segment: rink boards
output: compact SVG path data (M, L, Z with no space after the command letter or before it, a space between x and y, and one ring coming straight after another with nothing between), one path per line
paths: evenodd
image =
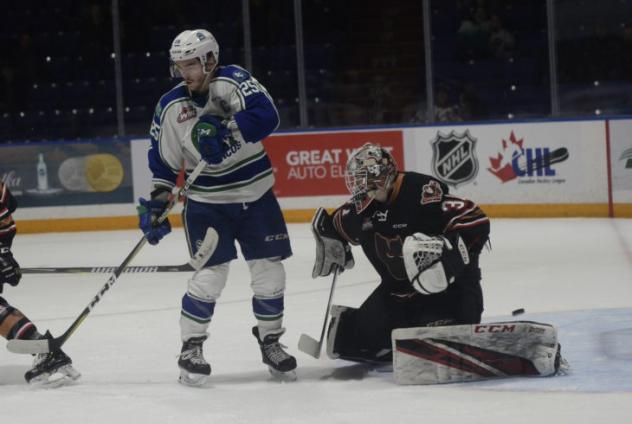
M594 119L582 120L443 125L439 126L400 126L360 129L313 130L275 133L264 142L274 167L276 182L274 188L288 222L306 222L317 206L336 207L348 198L344 180L344 167L350 154L366 142L380 143L392 152L401 169L431 174L448 184L452 193L475 200L491 217L564 217L569 216L600 217L632 217L632 138L632 119ZM136 226L135 202L138 197L148 195L151 177L147 165L148 139L125 139L1 146L0 175L18 199L20 208L15 217L20 223L20 232L71 231L132 228ZM181 225L177 210L171 220L174 225Z

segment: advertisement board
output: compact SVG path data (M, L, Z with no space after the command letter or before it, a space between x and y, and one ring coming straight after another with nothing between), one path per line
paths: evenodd
M632 216L632 132L632 119L586 120L468 124L396 128L279 132L263 141L275 172L275 192L287 219L292 222L307 222L316 207L336 208L350 197L343 178L345 165L351 153L367 142L378 143L390 150L402 170L415 171L432 175L448 184L452 193L475 200L492 216ZM0 176L21 202L15 217L22 221L22 230L39 220L46 220L46 226L33 227L35 231L54 229L50 216L67 221L64 230L75 228L84 219L82 230L98 224L103 228L130 228L136 225L135 204L138 197L147 197L151 189L151 175L147 164L148 138L135 139L12 145L0 147Z
M481 204L547 204L608 203L608 197L605 125L604 121L572 121L566 122L519 123L487 125L467 125L414 128L407 130L405 146L407 169L433 175L450 186L452 192L463 197L470 197Z
M9 188L18 201L20 208L62 206L116 204L133 202L133 184L130 172L131 168L130 141L115 141L109 140L105 142L86 142L38 143L0 146L0 177Z
M610 161L612 169L612 188L613 202L616 204L632 204L632 119L616 120L609 121L610 131Z
M275 178L274 192L279 198L290 197L341 195L349 196L344 179L345 166L349 157L360 147L366 143L377 143L389 150L398 163L403 163L403 136L401 130L383 131L327 132L273 135L264 141L268 155L274 168Z

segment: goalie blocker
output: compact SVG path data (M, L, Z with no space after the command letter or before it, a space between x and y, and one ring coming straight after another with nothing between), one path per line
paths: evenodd
M556 328L551 325L527 321L516 321L468 325L395 329L392 334L394 380L400 384L431 384L473 381L494 378L525 376L550 376L567 369L569 364L561 357Z

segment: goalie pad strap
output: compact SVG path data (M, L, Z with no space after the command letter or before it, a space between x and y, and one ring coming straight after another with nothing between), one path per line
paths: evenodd
M484 379L513 376L546 376L556 373L556 357L558 349L556 328L547 324L523 321L484 324L397 329L392 332L394 377L399 384L431 384L480 380Z

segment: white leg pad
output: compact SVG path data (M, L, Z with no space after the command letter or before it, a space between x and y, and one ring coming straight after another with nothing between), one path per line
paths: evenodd
M281 259L277 258L256 259L247 261L251 275L251 286L255 296L265 298L276 298L282 296L285 290L286 274Z
M337 359L340 355L334 351L334 345L337 333L338 328L340 323L340 317L342 313L350 308L346 306L336 305L332 305L330 311L330 321L327 335L327 339L326 352L328 357L332 359Z
M392 332L394 380L400 384L430 384L472 381L493 378L524 376L548 376L556 373L556 356L558 351L557 334L556 329L552 325L533 322L515 321L483 324L396 329Z
M263 299L277 299L283 297L285 288L285 282L286 276L284 267L279 257L273 258L257 259L247 261L251 275L251 287L256 298ZM261 338L265 338L266 335L276 333L282 330L282 316L277 319L271 320L257 319L257 324Z
M192 277L188 282L188 293L197 298L207 301L216 301L220 296L227 282L229 267L229 261L215 266L204 268L194 273Z
M187 294L192 297L200 300L204 302L215 302L220 296L225 286L227 280L229 268L229 262L205 268L194 273L190 280L188 281ZM207 330L210 322L199 322L183 315L180 316L180 325L181 337L183 341L195 337L208 336Z

